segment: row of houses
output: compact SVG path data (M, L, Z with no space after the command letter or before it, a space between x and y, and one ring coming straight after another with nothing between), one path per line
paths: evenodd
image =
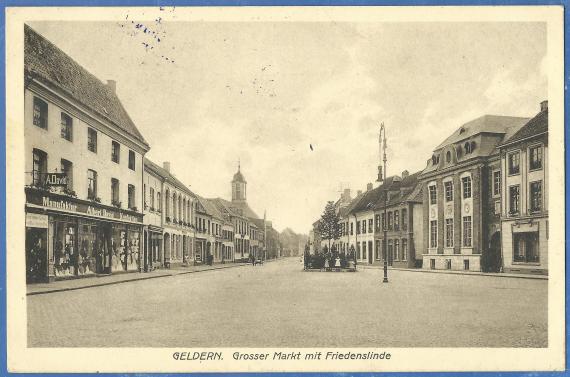
M392 267L547 274L549 226L548 217L548 101L540 103L540 111L532 119L519 117L484 115L461 126L434 149L423 170L412 174L407 171L386 178L376 188L369 183L365 192L360 192L352 199L347 189L334 204L340 219L341 236L333 242L338 251L354 252L359 263L372 264L383 264L385 258ZM318 232L318 219L310 233L311 252L319 251L325 244Z
M50 42L29 27L25 26L24 102L26 263L28 281L47 281L126 271L143 271L204 263L222 263L248 260L252 256L266 259L279 257L279 235L265 215L261 218L248 206L246 194L247 183L239 165L231 183L232 200L201 197L175 176L168 162L159 165L144 157L150 148L116 95L116 81L102 82Z

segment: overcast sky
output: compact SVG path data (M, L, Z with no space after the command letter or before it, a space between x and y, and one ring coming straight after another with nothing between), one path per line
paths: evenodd
M407 169L412 173L424 168L432 150L460 125L483 114L534 116L547 95L546 64L546 29L544 24L532 23L272 23L146 22L139 28L126 17L122 23L35 22L30 25L103 81L113 79L117 81L117 92L131 117L151 146L148 157L156 163L170 161L175 175L201 196L231 198L230 182L240 159L242 171L248 182L248 203L262 217L265 209L278 230L289 227L298 232L308 233L310 224L319 217L327 200L336 200L341 183L355 192L375 180L378 162L378 127L383 120L387 128L389 176Z

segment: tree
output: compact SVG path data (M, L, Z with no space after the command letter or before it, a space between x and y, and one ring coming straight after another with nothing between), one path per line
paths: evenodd
M318 230L322 239L328 240L328 250L332 249L331 248L331 241L338 240L341 236L341 228L339 223L340 219L335 209L333 201L329 201L326 205L324 211L318 224Z

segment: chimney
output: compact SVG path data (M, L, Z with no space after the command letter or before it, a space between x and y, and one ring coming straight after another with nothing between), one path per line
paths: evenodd
M358 190L357 192L357 196L363 195L362 194L362 190Z
M540 102L540 108L541 112L544 111L548 110L548 100L547 100Z
M344 191L344 195L343 193L344 199L344 200L349 201L350 201L351 197L351 190L349 188L345 188Z
M163 167L166 171L170 173L170 162L166 161L164 162L163 163Z
M369 191L373 189L373 185L372 183L368 183L367 186L367 191Z
M114 80L107 80L107 85L112 92L115 93L116 93L116 81Z
M404 179L408 177L409 176L409 172L408 170L404 170L401 175L402 177L402 179Z

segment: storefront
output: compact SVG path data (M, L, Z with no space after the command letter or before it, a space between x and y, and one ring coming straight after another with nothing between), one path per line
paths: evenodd
M163 229L159 227L151 225L145 227L144 240L144 251L142 261L144 271L150 271L162 267L164 262L162 244L163 246Z
M58 279L72 278L100 274L107 274L125 271L140 271L140 251L143 215L137 212L124 210L45 191L26 187L26 261L28 282L51 281Z

